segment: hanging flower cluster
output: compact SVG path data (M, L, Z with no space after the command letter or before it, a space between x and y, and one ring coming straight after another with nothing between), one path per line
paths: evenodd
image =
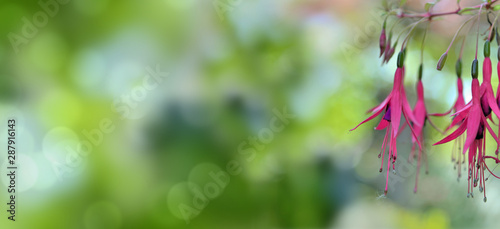
M406 125L410 128L412 140L412 146L409 156L410 163L416 159L417 169L414 192L417 192L419 174L422 162L427 163L427 156L424 144L424 128L427 122L441 133L452 132L433 145L438 145L453 141L452 161L458 169L458 178L461 178L461 167L467 165L467 178L468 184L467 197L474 197L473 192L476 187L484 194L484 199L486 203L486 183L488 179L486 175L498 178L488 166L485 160L489 159L496 164L500 163L499 155L500 141L491 125L496 125L494 120L500 118L500 84L497 89L496 96L491 84L492 70L492 65L490 57L490 43L495 37L499 45L497 71L500 80L500 39L495 25L500 13L497 13L493 23L488 16L500 9L500 5L495 6L496 0L488 0L479 5L465 8L460 8L460 1L456 1L458 8L454 11L439 13L432 12L435 2L425 4L426 12L421 14L408 14L400 7L393 10L388 10L387 16L384 22L379 42L380 54L383 63L387 63L392 57L398 45L399 38L403 32L408 31L401 44L401 48L397 57L397 67L395 71L392 90L382 103L368 111L371 115L350 131L378 117L380 119L374 130L385 130L385 136L378 156L381 160L381 166L379 172L385 171L386 183L384 193L388 193L389 173L391 169L395 174L395 166L398 156L397 140ZM455 103L447 112L429 114L426 108L424 93L424 84L422 80L423 62L423 51L427 29L434 18L447 15L473 15L460 26L447 49L437 63L437 70L441 70L444 66L448 57L448 52L461 31L467 24L471 24L468 32L464 33L460 54L455 65L458 96ZM417 100L413 109L407 98L404 85L405 71L405 60L408 44L417 25L427 23L422 40L420 64L418 71L418 77L416 86ZM477 26L476 39L476 54L471 66L472 83L471 87L472 99L467 104L463 95L462 68L462 54L466 38L470 31ZM482 84L478 79L478 45L480 36L484 36L484 60L482 64ZM442 117L451 115L451 123L443 132L431 122L430 116ZM392 29L404 19L409 20L419 19L406 27L392 44ZM486 151L486 138L487 132L491 135L497 150L493 152ZM485 33L480 31L481 17L485 13L489 26ZM398 18L390 30L386 30L387 18L395 14Z

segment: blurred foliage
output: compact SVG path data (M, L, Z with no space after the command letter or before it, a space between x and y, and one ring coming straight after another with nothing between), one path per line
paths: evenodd
M441 136L429 128L426 135L429 154L429 174L420 176L419 193L413 194L414 168L403 178L391 175L396 181L387 198L381 198L385 182L385 175L378 173L380 162L377 157L384 133L373 131L374 121L349 134L349 130L366 117L366 110L381 102L392 88L395 60L381 67L377 44L382 20L381 1L311 1L217 0L213 1L173 0L152 1L74 0L58 5L58 11L16 52L9 39L9 33L22 34L27 20L43 10L37 2L4 0L0 5L0 76L0 113L3 118L14 117L19 120L19 154L25 157L20 164L17 222L9 222L3 209L1 228L459 228L494 227L500 210L495 205L500 195L498 181L491 179L487 185L489 202L484 204L481 198L466 199L465 178L456 183L456 174L450 161L451 145L429 147ZM448 63L440 73L433 69L452 36L443 27L457 24L456 19L438 21L431 27L424 55L424 81L427 105L430 112L442 112L449 108L456 96L453 66L458 48L450 51ZM239 162L241 173L230 177L225 186L186 222L173 207L180 201L194 207L194 190L182 189L186 181L201 186L213 181L208 168L225 169L231 161ZM113 130L102 134L102 143L93 145L88 154L80 155L78 164L61 178L58 163L65 163L69 154L68 148L89 139L84 131L101 130L102 120L110 120ZM147 91L130 110L133 117L123 117L114 107L125 95L133 95L143 83L148 70L158 67L169 74L157 87ZM416 102L414 84L420 56L420 40L423 27L418 27L408 51L406 85L410 103ZM252 148L251 138L259 139L277 117L276 111L286 110L295 116L281 131L273 131L269 141ZM399 139L401 162L405 160L411 148L410 135L406 130ZM467 45L464 56L464 73L473 57L473 45ZM408 1L408 7L423 10L424 1ZM434 120L443 128L451 120L443 118ZM2 201L7 201L6 187L2 186ZM395 27L396 32L410 23L406 21ZM471 81L465 80L466 92ZM440 3L433 8L441 11Z

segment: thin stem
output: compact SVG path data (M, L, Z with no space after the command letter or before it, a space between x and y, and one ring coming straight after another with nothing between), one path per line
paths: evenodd
M461 59L462 59L462 55L464 50L465 42L466 39L467 41L467 34L469 34L472 29L476 23L475 21L473 22L472 23L467 31L464 36L464 40L462 42L462 47L460 47L460 54L458 58ZM471 18L475 18L473 17L475 16L471 17Z
M403 50L406 46L411 34L416 26L421 22L427 19L425 18L423 18L418 21L414 23L413 27L412 27L403 41L402 45L401 46L401 50Z
M476 22L474 21L469 28L467 32L463 37L464 37L462 43L459 56L459 59L463 58L462 57L463 52L466 39L467 39L467 33L468 35L475 24ZM471 18L473 18L472 16Z
M478 22L477 29L477 33L476 46L475 59L477 59L478 49L479 33L479 29L480 25L479 27L480 23L479 22L481 14L482 8L482 4L481 6L478 13L477 24Z
M430 18L434 17L450 15L459 14L459 13L462 9L459 5L458 8L456 10L447 12L437 13L432 13L428 12L419 14L405 14L404 12L399 14L398 15L399 18ZM492 3L484 3L477 5L469 7L466 8L475 8L479 9L483 7L484 6L486 6L486 8L491 8L492 5L498 1L499 0L494 0L490 2Z
M404 18L413 18L417 17L428 18L439 16L443 16L447 15L458 14L458 12L462 9L458 8L457 10L448 12L438 13L428 13L430 12L419 14L408 14L402 13L397 17Z
M448 53L456 38L464 26L475 17L473 16L468 19L463 23L462 24L457 31L454 36L447 49L445 53Z
M414 22L410 24L403 29L402 29L398 35L397 40L396 38L396 42L398 42L400 38L403 33L404 32L410 28L410 27L415 26L415 24L419 22L419 21L415 22Z
M423 62L424 46L427 32L429 28L430 24L430 21L429 21L424 32L422 40L421 51L420 63L422 66Z
M392 31L396 25L400 23L402 20L403 19L398 18L398 19L391 27L389 31L392 32Z
M492 34L493 28L494 28L497 21L499 15L500 15L498 12L497 15L496 15L494 20L491 26L488 38L488 40L490 39Z

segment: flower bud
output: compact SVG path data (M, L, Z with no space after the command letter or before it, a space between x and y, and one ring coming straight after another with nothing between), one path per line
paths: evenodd
M398 55L397 64L397 66L398 68L402 68L404 64L405 54L405 49L401 51L400 51Z
M422 79L423 69L423 64L420 64L418 72L418 79L421 80Z
M458 78L461 78L462 70L462 64L461 59L458 59L456 63L455 69L456 67L456 73Z
M389 49L388 54L386 61L387 62L391 59L395 52L395 47L391 47L393 48Z
M387 50L386 55L384 61L387 63L392 57L394 55L396 46L397 46L397 41L392 48L391 46L390 48L390 46L385 49Z
M487 39L484 45L484 55L485 57L489 57L490 55L490 41L488 40Z
M447 52L443 54L440 58L437 65L437 70L441 71L445 64L447 57Z
M476 59L474 59L472 65L471 70L471 74L473 79L477 79L478 77L478 60Z
M380 50L380 54L379 57L381 57L383 53L384 54L386 46L386 37L385 28L383 28L381 33L379 41Z
M389 32L389 35L387 41L386 39L386 43L384 47L385 47L384 50L385 48L384 57L384 61L382 62L387 62L388 60L388 56L390 55L388 55L391 49L392 32L393 31Z

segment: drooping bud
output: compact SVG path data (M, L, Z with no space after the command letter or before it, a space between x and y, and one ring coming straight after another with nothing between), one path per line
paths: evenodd
M397 64L397 66L398 68L402 68L404 64L405 54L405 49L401 51L400 51L398 55Z
M387 40L386 41L385 47L384 58L383 62L387 62L389 58L389 54L391 50L392 31L388 33L390 34L389 35ZM394 46L397 44L397 40L396 43Z
M440 58L437 65L437 70L441 71L445 64L447 58L447 54L449 53L445 52Z
M389 48L387 48L388 50L387 55L385 61L387 62L391 59L395 52L395 49L397 45L397 42L396 42L393 47Z
M490 55L490 41L488 40L487 39L484 45L484 55L485 57L489 57Z
M384 54L386 47L386 21L384 21L383 27L381 33L379 41L380 51L380 56L378 57L381 57L383 53Z
M422 79L423 69L423 64L420 64L418 72L418 79L421 80Z
M478 77L478 60L476 59L474 59L472 65L471 70L471 74L473 79L477 79Z
M380 36L379 47L380 45L380 53L379 57L381 57L383 53L384 54L386 46L386 40L385 29L383 29Z
M458 59L456 63L455 69L456 67L456 73L458 78L461 78L462 70L462 64L461 59Z

